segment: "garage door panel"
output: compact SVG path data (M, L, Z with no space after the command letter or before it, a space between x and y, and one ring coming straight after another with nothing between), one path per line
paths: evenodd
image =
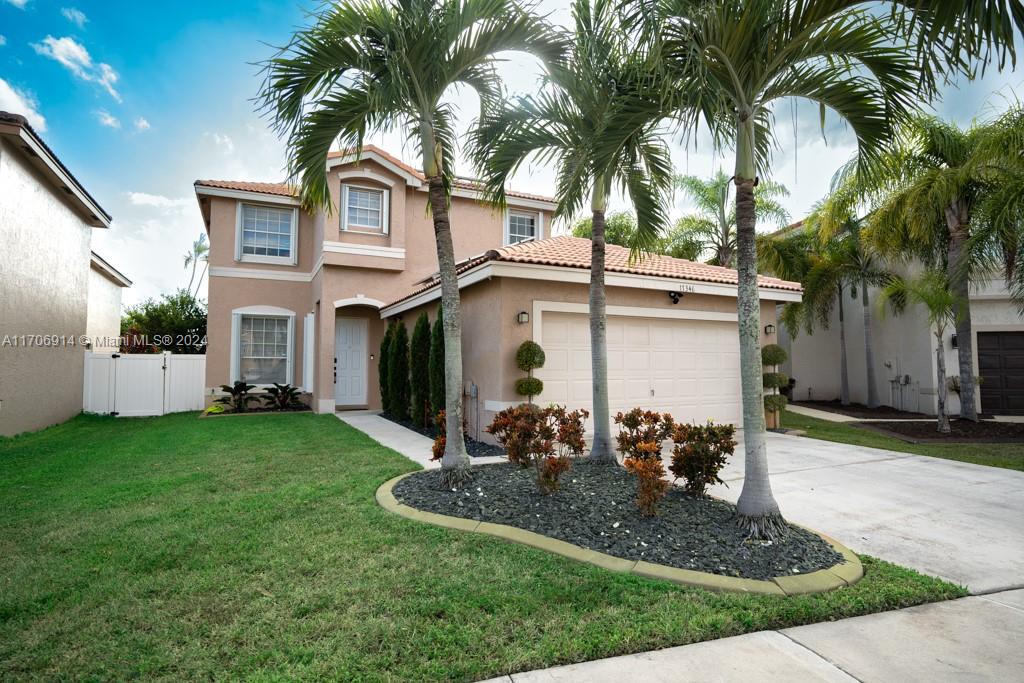
M980 389L982 408L985 413L1004 414L1024 414L1024 332L979 332L977 336L978 360L979 374L982 381Z
M612 316L607 324L608 346L609 399L611 413L637 407L672 413L678 420L702 422L709 418L738 424L741 413L740 403L738 339L733 322L654 319ZM536 373L547 385L541 400L565 403L571 408L592 408L592 386L590 378L589 327L587 314L549 312L542 316L542 344L548 355L548 364Z

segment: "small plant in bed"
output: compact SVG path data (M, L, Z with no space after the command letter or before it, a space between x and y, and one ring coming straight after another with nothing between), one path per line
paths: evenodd
M215 400L215 403L222 404L229 407L234 412L245 412L249 409L249 404L259 402L259 397L249 393L255 386L242 381L237 381L230 385L222 385L220 388L226 395Z
M704 495L708 486L717 483L724 483L718 476L729 455L732 455L737 444L734 438L735 428L732 424L722 425L709 420L705 425L675 424L671 435L674 445L670 470L677 478L685 480L684 490L694 495Z
M279 384L275 383L270 387L268 387L262 397L265 405L271 409L280 410L291 410L300 409L305 407L299 399L300 393L299 389L289 384Z
M571 465L568 453L576 451L578 444L574 442L558 447L559 426L555 411L565 420L567 414L564 409L556 406L544 408L531 404L522 404L498 412L491 424L486 429L506 451L509 462L524 469L532 466L535 472L537 489L544 495L557 491L560 485L559 478L570 469Z
M615 423L621 427L616 439L618 451L623 455L626 470L637 477L637 490L636 503L642 515L650 517L657 513L657 503L667 492L670 483L664 479L665 472L661 457L662 444L674 428L674 421L671 415L634 408L626 413L619 412L614 418Z

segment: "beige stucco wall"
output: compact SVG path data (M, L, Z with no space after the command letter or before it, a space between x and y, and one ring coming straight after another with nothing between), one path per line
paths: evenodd
M869 295L873 320L874 370L881 404L934 415L937 410L937 392L934 327L929 324L923 306L909 306L900 316L878 308L878 290L870 287ZM811 336L801 332L795 339L784 341L792 356L786 371L798 380L794 393L798 400L810 397L823 400L838 400L840 392L840 362L837 309L832 315L828 329L819 326ZM974 368L977 373L977 332L1024 330L1024 322L1001 280L994 280L971 285L971 315L975 338ZM864 349L863 309L860 301L846 297L844 304L848 357L848 369L851 401L865 404L867 396L867 377ZM947 376L957 374L958 352L951 345L953 329L949 326L943 338ZM959 413L959 398L951 392L946 400L950 414ZM919 267L902 268L900 274L909 277L920 271ZM980 411L986 410L977 391Z
M22 154L6 141L0 140L0 263L0 435L8 435L40 428L66 420L82 410L84 350L80 345L26 348L2 345L3 339L24 335L52 335L76 338L86 333L91 230L42 176L27 164Z
M588 285L584 283L565 283L500 277L478 283L462 290L461 301L463 320L463 373L467 432L472 438L487 441L491 438L482 430L492 421L496 411L487 407L488 401L498 404L516 403L523 399L514 392L514 382L523 374L515 365L515 353L522 342L534 338L533 301L586 304L588 300ZM608 287L607 306L626 306L671 311L687 310L732 313L736 312L736 300L730 297L688 294L674 306L664 291L616 287ZM437 300L401 314L407 325L411 325L422 310L426 310L432 321L436 313ZM763 299L761 309L761 327L776 323L776 302ZM531 321L526 324L517 323L517 315L521 310L531 314ZM775 343L776 335L762 335L762 344ZM471 389L475 384L476 396L471 396Z
M93 351L99 353L109 353L118 351L118 338L120 334L121 305L122 301L122 288L94 267L90 267L88 279L88 297L86 334L93 343Z

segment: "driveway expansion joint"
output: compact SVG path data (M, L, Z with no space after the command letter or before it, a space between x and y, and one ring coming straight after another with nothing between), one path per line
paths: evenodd
M718 592L730 592L784 596L820 593L851 585L863 578L863 566L855 553L836 541L818 532L814 532L844 557L844 562L833 567L798 575L775 577L770 580L746 579L690 570L616 557L516 527L423 511L398 502L393 495L393 487L405 478L417 472L410 472L393 478L385 482L377 489L375 497L379 505L388 511L410 519L456 530L480 533L544 550L557 555L606 569Z

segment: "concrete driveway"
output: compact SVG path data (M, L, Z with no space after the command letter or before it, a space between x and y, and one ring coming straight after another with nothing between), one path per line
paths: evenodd
M995 468L800 437L768 433L768 455L773 491L785 517L834 537L852 549L967 586L973 594L1024 587L1024 472ZM712 488L712 494L735 502L741 490L743 475L742 443L721 476L729 485Z

